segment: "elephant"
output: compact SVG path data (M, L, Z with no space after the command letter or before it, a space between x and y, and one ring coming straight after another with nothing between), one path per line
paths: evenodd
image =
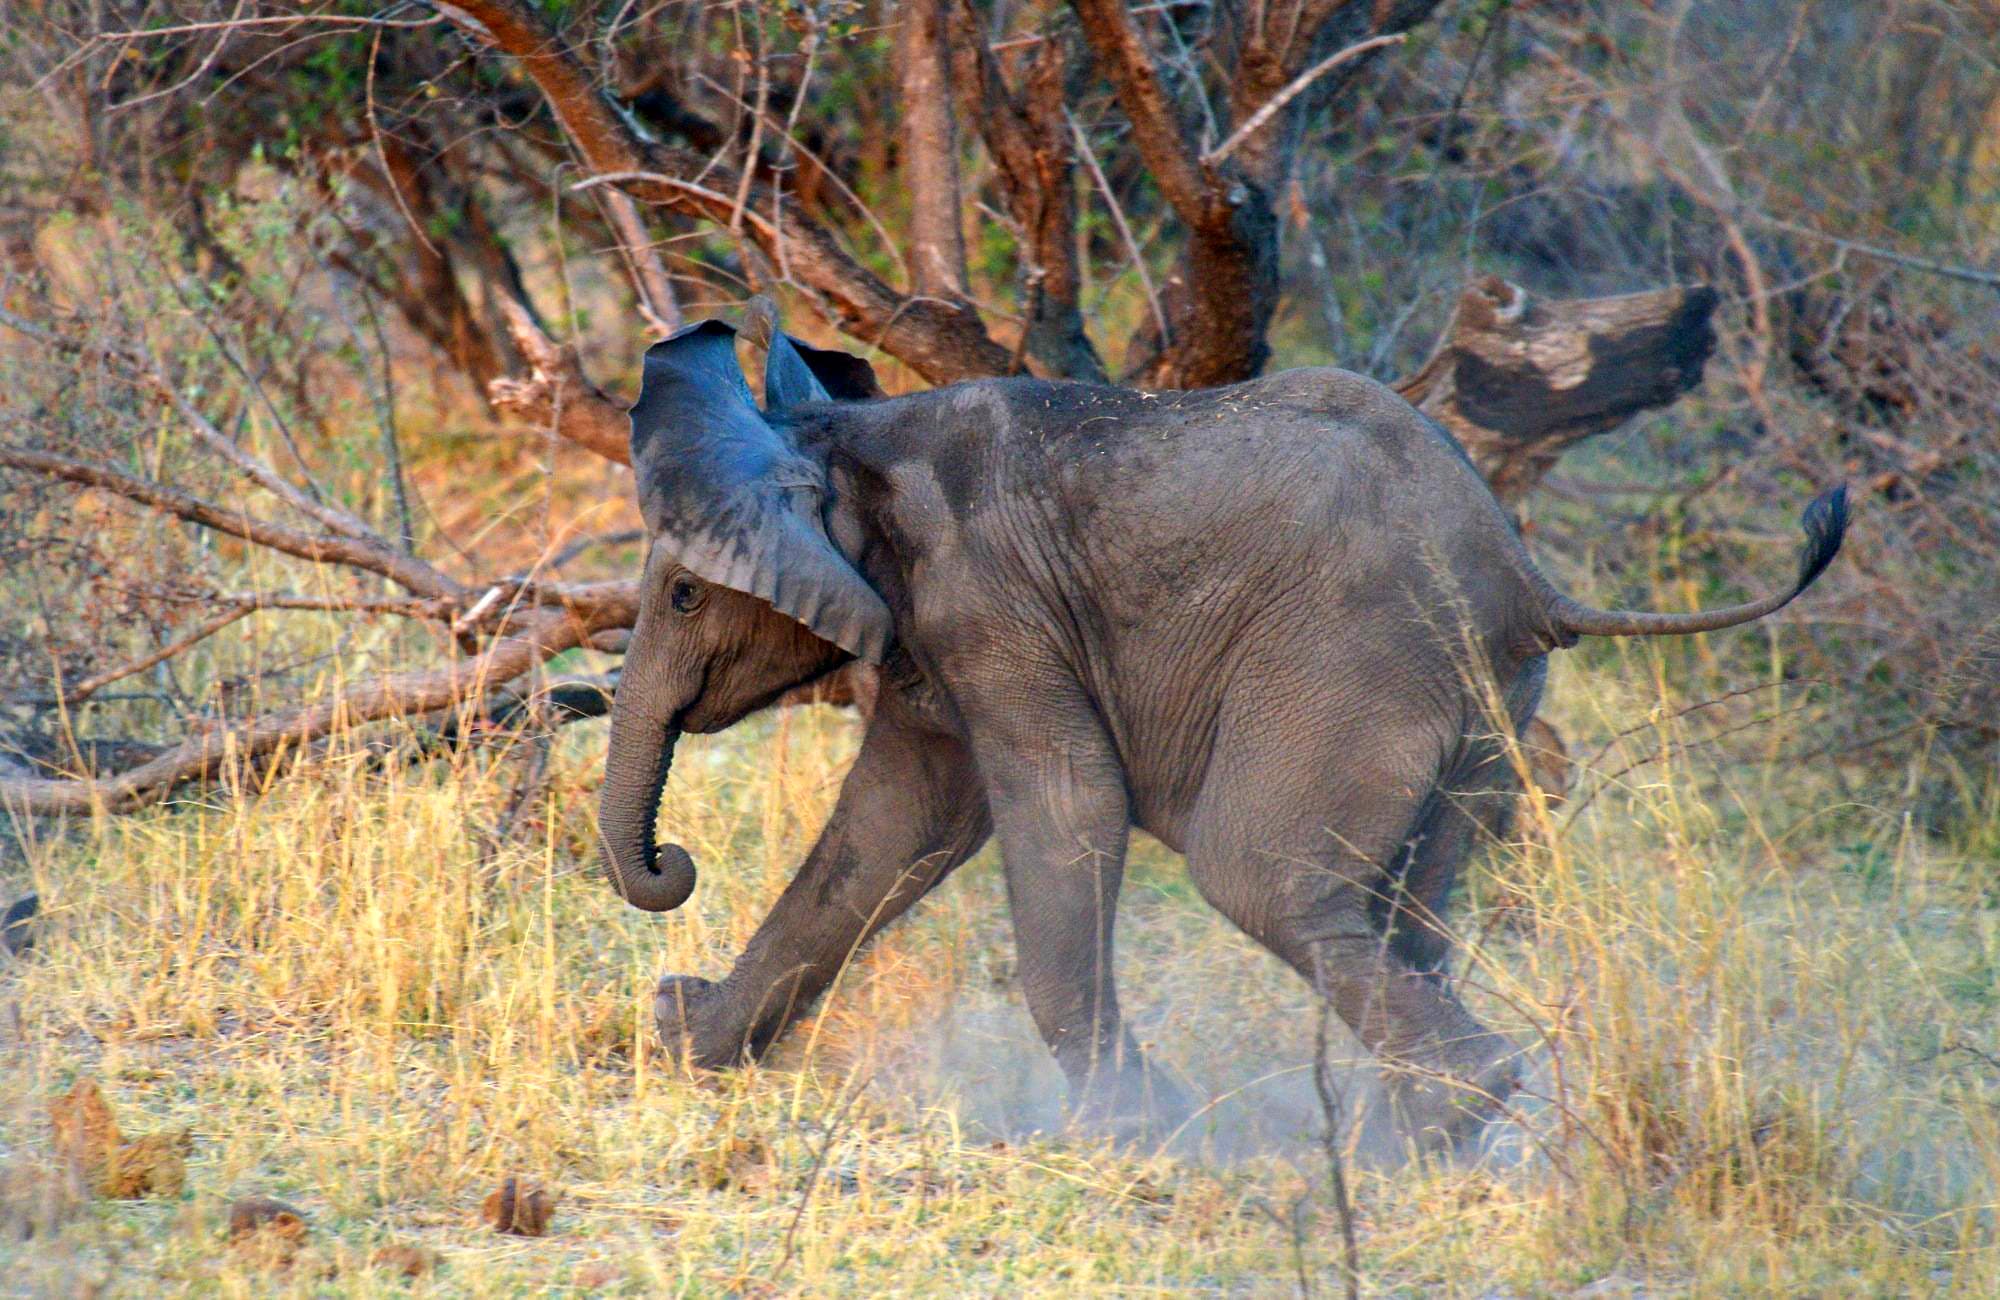
M599 812L602 857L617 892L646 911L678 908L696 884L690 855L654 835L677 737L723 730L793 689L859 660L880 666L880 694L829 821L725 979L663 976L654 1005L661 1038L689 1066L722 1069L759 1055L807 1010L859 948L997 835L1025 1002L1066 1079L1073 1118L1124 1133L1171 1121L1186 1103L1122 1025L1113 972L1114 920L1129 831L1138 826L1181 855L1201 897L1308 981L1392 1075L1413 1129L1462 1137L1502 1107L1521 1069L1512 1042L1471 1016L1447 979L1446 901L1480 826L1474 793L1503 783L1502 724L1525 728L1541 700L1549 654L1587 636L1659 636L1720 630L1771 614L1807 589L1839 551L1848 514L1844 486L1810 504L1796 580L1785 590L1733 607L1689 613L1601 610L1564 596L1531 562L1512 521L1453 437L1382 384L1336 368L1296 369L1213 390L1149 392L1015 375L886 398L864 361L770 332L761 411L738 364L733 327L707 319L650 347L631 421L631 457L648 537L636 617L614 706Z

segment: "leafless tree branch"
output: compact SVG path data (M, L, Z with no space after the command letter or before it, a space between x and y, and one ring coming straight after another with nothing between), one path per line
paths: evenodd
M246 603L238 603L218 614L204 620L189 632L136 661L97 673L57 690L54 694L28 697L29 702L69 707L82 702L106 687L144 671L177 655L254 612L257 606Z
M743 228L771 261L784 264L840 329L895 356L935 383L1005 372L1010 354L989 336L974 309L926 295L901 296L850 257L826 229L809 219L796 204L780 205L753 179L741 208L729 192L739 179L731 168L664 145L651 145L636 138L604 99L578 57L553 34L541 17L520 0L466 0L440 8L466 31L522 63L599 183L614 180L638 198L728 227L741 212ZM705 174L703 184L686 178Z
M557 435L616 463L629 464L630 423L626 411L589 381L572 352L555 344L544 334L523 306L511 300L503 300L500 310L516 347L530 364L527 376L495 379L489 386L489 399L495 410L535 427L553 430Z
M1373 37L1340 50L1301 73L1241 123L1223 142L1202 155L1201 162L1205 168L1216 167L1249 137L1262 128L1288 104L1308 89L1313 83L1340 66L1371 51L1403 43L1408 33L1397 32Z
M462 591L460 585L431 566L377 542L349 537L308 534L252 516L244 511L227 509L174 487L140 479L110 467L43 452L0 445L0 464L103 490L246 541L314 562L340 564L387 578L415 594L430 596L453 596Z

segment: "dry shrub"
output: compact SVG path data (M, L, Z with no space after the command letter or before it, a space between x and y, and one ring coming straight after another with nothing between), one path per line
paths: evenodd
M94 1079L79 1077L68 1093L50 1100L49 1109L57 1154L82 1182L97 1195L117 1199L178 1195L186 1183L186 1157L193 1145L188 1131L155 1133L127 1139L121 1132L110 1106Z
M560 1195L515 1175L508 1175L496 1189L487 1196L482 1206L482 1219L498 1234L539 1238L549 1232Z
M1747 1097L1734 1086L1704 1090L1701 1074L1686 1061L1655 1056L1596 1073L1592 1099L1601 1134L1623 1167L1639 1174L1647 1195L1668 1195L1696 1214L1720 1221L1752 1221L1779 1233L1797 1232L1806 1213L1824 1213L1836 1200L1842 1177L1839 1143L1809 1099L1787 1086L1760 1088Z

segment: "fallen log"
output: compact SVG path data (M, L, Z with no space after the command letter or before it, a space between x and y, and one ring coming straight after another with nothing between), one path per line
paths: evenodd
M1706 286L1678 287L1617 297L1576 300L1543 300L1494 275L1467 287L1435 350L1418 371L1394 385L1399 393L1454 434L1504 504L1513 504L1531 490L1564 452L1579 441L1613 429L1643 410L1667 406L1699 382L1716 341L1712 320L1718 295Z

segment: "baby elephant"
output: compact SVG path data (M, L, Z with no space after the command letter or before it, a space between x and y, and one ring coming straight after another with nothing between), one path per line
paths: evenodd
M1465 795L1503 781L1489 699L1524 728L1538 705L1549 652L1587 636L1684 634L1730 627L1778 610L1813 581L1839 550L1847 512L1842 489L1812 502L1797 579L1781 594L1693 615L1602 611L1563 596L1532 564L1506 515L1452 437L1380 384L1336 369L1296 370L1217 390L1154 393L1008 377L885 399L863 361L772 337L761 412L739 372L731 326L707 320L650 348L632 421L632 459L650 539L637 619L614 709L599 825L611 880L633 906L667 911L691 895L695 868L682 848L654 843L656 812L679 734L714 732L856 658L882 665L882 690L861 749L820 838L725 979L663 978L655 1011L665 1041L698 1066L725 1067L763 1050L812 1004L854 952L998 833L1027 1006L1067 1076L1080 1118L1122 1129L1171 1117L1181 1103L1122 1028L1112 964L1113 925L1129 828L1138 825L1183 855L1203 897L1313 983L1360 1039L1402 1078L1405 1118L1418 1130L1464 1131L1509 1093L1514 1049L1467 1013L1442 979L1449 939L1438 919L1478 824Z

